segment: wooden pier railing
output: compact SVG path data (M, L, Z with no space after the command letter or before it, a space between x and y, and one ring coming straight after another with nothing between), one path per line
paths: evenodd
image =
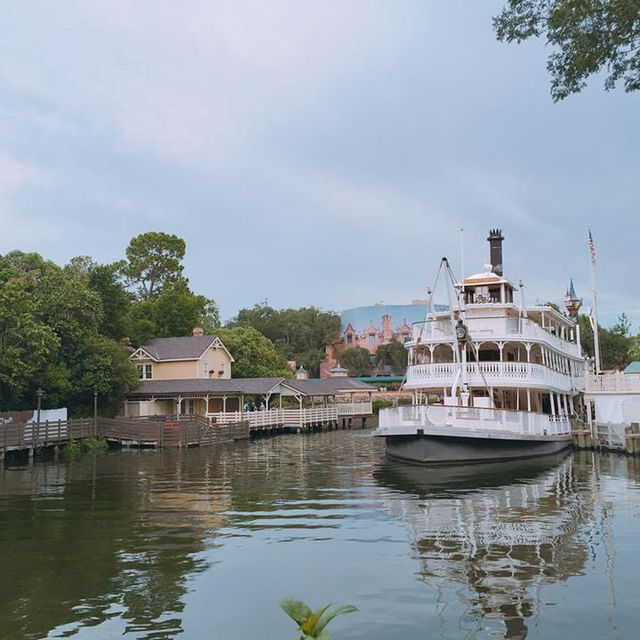
M60 445L93 437L103 437L110 441L141 446L169 447L176 446L210 445L223 441L245 439L249 438L250 427L248 421L240 421L225 425L219 425L201 416L184 416L176 417L154 416L147 418L88 418L20 424L8 424L0 426L0 454L10 451L27 450L31 452L43 448Z

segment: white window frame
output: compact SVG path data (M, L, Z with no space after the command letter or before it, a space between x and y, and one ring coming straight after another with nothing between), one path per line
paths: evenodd
M144 380L148 380L153 378L153 364L145 363L147 364L138 364L137 367L139 374L140 379Z

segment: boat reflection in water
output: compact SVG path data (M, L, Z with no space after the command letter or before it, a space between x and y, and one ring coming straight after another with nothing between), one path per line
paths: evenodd
M573 485L573 458L562 453L532 460L433 468L388 462L377 471L377 481L385 486L411 495L388 502L390 513L407 521L412 531L412 545L421 565L419 577L441 593L453 589L465 608L464 621L481 625L484 631L503 638L526 638L528 631L528 620L537 612L539 601L538 588L546 584L557 583L582 572L588 552L578 539L578 526L589 516ZM443 595L439 615L446 617L446 602L450 595Z

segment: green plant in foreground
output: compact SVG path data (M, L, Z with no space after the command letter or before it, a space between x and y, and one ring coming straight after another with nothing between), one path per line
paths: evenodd
M302 635L300 640L308 640L316 638L322 640L332 640L326 629L326 627L336 616L357 611L357 608L351 605L346 605L330 610L330 604L313 611L304 603L298 600L291 598L287 598L280 601L280 607L298 624L298 628Z
M102 455L108 451L108 444L105 438L92 437L81 441L77 441L71 440L62 450L63 457L67 460L74 460L82 455L97 456Z

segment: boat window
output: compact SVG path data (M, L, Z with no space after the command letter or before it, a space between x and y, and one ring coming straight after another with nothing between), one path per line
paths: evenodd
M500 357L499 351L495 350L481 349L478 355L478 360L482 362L495 361L499 361Z

